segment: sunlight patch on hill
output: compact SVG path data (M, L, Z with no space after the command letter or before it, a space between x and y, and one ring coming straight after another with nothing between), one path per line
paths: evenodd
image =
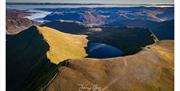
M49 51L47 52L47 56L51 61L53 63L58 64L63 61L69 59L76 59L83 58L87 56L85 48L87 45L88 40L85 38L88 36L84 35L76 35L72 34L64 33L55 29L47 27L39 27L38 25L37 29L43 36L45 41L49 44Z

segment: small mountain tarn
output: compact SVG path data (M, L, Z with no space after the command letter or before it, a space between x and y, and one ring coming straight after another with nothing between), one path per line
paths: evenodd
M88 46L88 52L87 50L88 56L88 57L93 58L109 58L121 56L124 54L121 50L117 48L110 45L99 43L90 43Z
M153 44L155 42L154 38L155 39L153 35L152 37L152 31L151 33L148 29L144 28L128 28L124 27L120 28L122 27L116 28L110 27L106 28L107 27L103 28L103 31L99 32L92 33L88 34L88 37L89 43L101 43L105 44L110 45L119 49L124 52L124 55L130 55L134 54L138 52L144 47L147 45Z

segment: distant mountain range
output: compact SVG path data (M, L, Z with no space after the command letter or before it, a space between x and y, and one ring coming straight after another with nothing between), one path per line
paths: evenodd
M87 26L96 27L106 26L113 27L141 27L150 29L160 40L163 39L174 39L174 8L172 7L165 7L161 8L155 7L139 7L117 8L113 7L115 8L110 7L112 8L38 8L39 11L35 11L36 9L32 11L24 10L16 10L8 9L7 12L7 34L14 34L18 33L23 30L28 28L33 25L37 25L41 24L45 25L41 22L40 24L38 20L43 21L44 21L46 27L47 26L52 26L56 29L67 30L63 32L65 32L68 30L66 26L66 23L61 23L60 25L62 26L55 26L60 22L55 22L58 21L63 21L68 22L66 21L77 22L72 24L78 24L80 28L80 25L82 29L87 31L87 27ZM44 17L36 19L34 15L33 21L25 17L30 16L32 15L30 14L38 14L44 11L47 12L53 12L46 15L43 15ZM70 26L74 28L74 32L70 32L74 33L77 31L81 31L76 28L75 26ZM82 26L81 24L82 24L86 25L86 27ZM46 23L46 22L52 22L50 23L51 24ZM55 21L53 25L52 21Z
M32 3L28 2L29 3L24 3L12 2L8 2L5 4L10 5L127 5L131 6L136 5L143 6L147 6L151 5L152 7L152 5L157 6L174 6L174 4L110 4L96 3L52 3L46 2L48 3L44 2L46 3L36 3L38 2L34 3L36 2Z
M104 5L106 4L93 3L20 3L10 2L5 3L8 5Z
M64 8L66 9L58 8L49 8L51 9L45 8L39 8L40 10L51 11L52 13L46 16L44 19L51 20L57 20L61 19L68 20L73 20L80 21L82 22L83 20L86 21L84 17L89 16L89 17L87 18L94 19L93 17L98 20L101 16L102 19L100 20L105 24L111 23L113 22L117 22L121 23L121 21L126 20L128 21L133 20L147 20L151 21L160 22L168 20L170 20L174 19L174 9L172 6L171 8L169 7L160 8L156 7L132 7L120 8L114 7L116 8L109 7L111 8ZM90 21L89 23L91 23Z
M150 27L150 30L161 40L168 40L166 39L174 40L174 20L171 20L167 21L161 22L155 25Z
M42 23L35 21L31 20L23 17L28 16L32 13L30 13L23 11L15 10L11 9L13 10L7 10L6 13L6 33L9 34L16 34L24 30L29 28L30 26L35 25L39 25Z

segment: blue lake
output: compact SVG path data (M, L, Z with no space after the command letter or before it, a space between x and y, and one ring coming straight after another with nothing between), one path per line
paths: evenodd
M109 58L121 56L125 53L123 51L117 48L110 45L99 43L90 43L88 46L88 53L89 57L96 58Z

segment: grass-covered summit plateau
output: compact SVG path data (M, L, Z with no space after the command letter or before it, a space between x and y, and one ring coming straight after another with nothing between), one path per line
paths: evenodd
M84 89L90 88L91 90L95 87L102 90L97 90L100 91L173 91L174 89L174 84L173 86L174 78L174 52L173 54L174 47L173 49L174 42L171 40L163 40L165 41L160 41L156 43L143 48L140 52L135 54L123 57L110 58L102 59L86 58L74 60L73 59L68 61L67 62L65 66L61 67L59 67L57 75L48 85L44 91L78 91L80 88L83 91L89 91L87 90L83 90Z
M63 61L69 59L76 59L83 58L87 56L86 52L85 47L87 47L87 42L89 41L85 38L88 36L84 35L79 35L64 33L55 29L54 29L47 27L37 27L37 29L43 36L44 40L48 43L49 47L50 47L48 53L47 51L47 56L50 60L53 63L58 64Z

